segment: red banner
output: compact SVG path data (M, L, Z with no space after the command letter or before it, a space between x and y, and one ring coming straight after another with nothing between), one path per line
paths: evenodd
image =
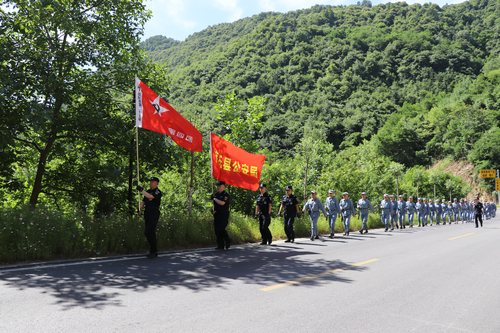
M211 134L211 147L212 169L212 176L220 181L224 181L229 185L256 191L259 187L259 183L261 172L265 159L264 155L251 154L212 133Z
M136 93L136 127L142 128L168 135L179 145L187 150L201 152L202 150L202 135L191 123L141 81L136 77L135 87Z

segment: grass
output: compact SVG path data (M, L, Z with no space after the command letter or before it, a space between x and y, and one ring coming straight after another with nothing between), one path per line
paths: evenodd
M0 216L0 264L9 264L13 263L124 254L146 253L149 247L144 235L144 220L139 217L131 217L123 215L112 215L96 218L77 210L64 213L42 209L31 210L28 206L14 209L4 209ZM216 246L216 240L213 228L213 219L211 215L196 215L190 218L184 215L175 216L162 212L157 228L157 238L160 251ZM232 213L227 230L235 244L261 241L258 221L238 213ZM311 232L309 217L295 219L294 229L297 237L309 237ZM272 218L270 229L275 240L286 238L283 226L283 218ZM368 221L368 228L383 227L379 215L370 213ZM318 225L319 234L330 234L330 229L326 220L321 216ZM362 223L357 216L351 219L351 231L361 230ZM339 217L336 222L335 233L343 232L343 226ZM413 223L418 223L416 217Z

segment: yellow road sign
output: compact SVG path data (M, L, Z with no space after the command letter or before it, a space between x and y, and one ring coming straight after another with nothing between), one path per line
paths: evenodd
M481 178L495 178L496 176L496 170L488 169L482 169L484 170L480 170L480 174Z
M496 191L500 191L500 178L496 178Z

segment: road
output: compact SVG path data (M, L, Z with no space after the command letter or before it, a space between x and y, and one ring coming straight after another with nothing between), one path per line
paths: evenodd
M457 224L400 230L385 233L382 228L366 234L352 233L350 237L317 240L299 239L293 244L276 241L272 246L240 245L221 252L210 249L180 253L165 254L154 260L135 258L9 269L0 269L0 332L326 332L500 332L500 252L499 248L500 224L498 218L486 221L483 228L476 228L471 224Z

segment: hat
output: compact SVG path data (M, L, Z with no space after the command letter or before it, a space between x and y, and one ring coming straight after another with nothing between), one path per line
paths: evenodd
M456 198L453 199L454 201L458 199Z
M331 193L335 193L335 191L333 190L329 190L328 193L330 194Z
M400 195L397 197L402 198L403 198L403 195Z
M391 194L390 196L391 198L395 196Z
M444 199L442 199L442 202L446 202L446 200Z
M259 187L262 188L267 188L267 185L265 183L261 183Z
M412 195L411 197L410 195L409 199L413 199Z
M156 177L152 177L148 180L153 181L159 182L159 179Z
M366 192L362 192L361 195L367 195Z
M429 199L429 202L433 202L433 199Z
M479 200L479 196L478 198L477 196L475 200Z
M427 201L427 198L423 198L422 200Z
M386 197L390 196L387 194L382 195L385 197Z
M314 190L309 193L313 194L317 194L317 191Z
M348 195L348 192L343 192L343 195Z
M422 200L423 199L419 197L418 200Z
M219 186L224 185L225 187L226 183L224 181L220 181L215 185Z
M451 201L448 201L448 203L451 203Z
M286 186L285 190L293 190L292 186L288 185L290 186Z

